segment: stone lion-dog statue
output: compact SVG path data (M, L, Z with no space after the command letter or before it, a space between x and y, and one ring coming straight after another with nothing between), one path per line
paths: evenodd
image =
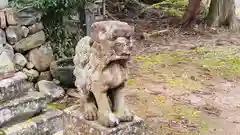
M133 120L133 114L128 108L125 102L124 97L123 89L125 88L125 83L127 79L127 74L128 70L127 63L130 59L131 51L134 41L133 37L134 29L125 22L117 21L101 21L99 22L95 22L91 27L91 37L87 36L83 37L77 44L74 59L74 66L75 64L74 74L76 78L75 84L78 92L81 96L84 101L84 115L85 119L92 121L97 120L101 124L107 127L113 127L117 126L121 122L129 122Z

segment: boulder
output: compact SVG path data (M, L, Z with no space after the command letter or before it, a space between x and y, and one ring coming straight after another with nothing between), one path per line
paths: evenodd
M34 82L38 79L39 75L39 72L33 69L27 70L29 69L24 68L23 70L23 74L24 73L27 75L28 79L28 81L33 82Z
M7 45L3 45L5 46L3 47L5 52L6 52L10 59L13 60L14 56L14 51L12 46L8 44L5 44Z
M3 9L8 7L8 0L1 0L0 3L0 9Z
M6 23L6 19L4 11L0 11L0 28L4 29L5 27L6 29L7 24Z
M29 7L25 8L21 10L17 13L17 16L19 20L18 21L19 24L22 25L27 26L32 25L39 21L40 21L41 17L41 13L37 11L37 10L32 7Z
M0 44L6 44L6 35L4 30L0 29Z
M15 71L14 64L11 58L10 59L8 55L4 50L0 55L0 72L14 72Z
M54 57L52 49L49 45L42 45L41 47L34 49L29 52L29 60L34 66L37 70L41 72L45 71L50 67L50 63L54 60Z
M21 26L21 30L22 30L23 37L27 37L29 33L29 29L25 26Z
M49 96L52 100L52 101L63 97L65 93L64 89L59 86L57 86L54 82L50 81L42 80L38 82L37 85L37 90L40 90L38 91L46 95L47 96Z
M15 50L18 52L25 52L38 47L42 45L45 41L46 40L45 33L42 31L39 32L34 34L29 36L30 37L25 38L21 40L15 44Z
M27 63L27 59L20 53L15 53L13 61L14 61L15 67L15 68L20 70L24 68Z
M26 66L28 70L29 69L33 69L34 67L34 65L30 62L28 62Z
M28 27L29 31L29 34L33 34L42 30L43 28L44 30L44 27L42 23L43 22L39 22L39 23L34 24Z
M17 20L16 11L15 10L11 8L7 8L6 10L5 8L5 13L8 26L9 25L17 25Z
M22 39L23 35L23 33L21 27L17 26L9 26L8 28L7 26L6 33L8 43L12 44L11 45L15 44L20 40Z
M46 72L41 72L39 77L38 80L39 81L44 80L51 81L52 79L51 72L49 71L44 71Z

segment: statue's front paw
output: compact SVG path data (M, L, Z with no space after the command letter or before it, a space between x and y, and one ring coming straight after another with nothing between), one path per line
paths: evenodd
M85 120L86 119L90 121L98 120L97 119L97 108L93 103L91 104L90 102L89 104L85 104L84 109L85 112L84 113Z
M99 112L98 116L99 116L98 120L100 124L101 124L107 127L114 127L118 125L119 123L119 122L118 118L115 116L116 115L111 112L106 111L106 112L103 113Z
M133 113L131 113L128 109L124 109L124 110L117 112L116 115L120 121L121 122L129 122L133 120Z

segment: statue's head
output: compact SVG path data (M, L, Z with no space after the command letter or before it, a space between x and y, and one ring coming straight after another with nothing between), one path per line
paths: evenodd
M102 22L97 22L92 25L92 32L91 36L93 41L94 41L93 46L101 53L98 55L105 56L107 61L109 62L119 60L128 61L130 57L132 47L134 43L133 36L134 30L127 23L118 21L100 21Z

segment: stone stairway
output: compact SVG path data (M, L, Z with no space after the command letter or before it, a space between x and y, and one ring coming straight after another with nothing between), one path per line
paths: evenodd
M55 135L60 135L63 128L63 122L62 118L63 112L59 110L47 108L47 105L50 101L46 95L37 91L33 91L32 88L33 86L29 85L27 81L26 82L27 77L24 73L18 72L12 77L5 79L0 80L0 135L52 135L57 134Z

